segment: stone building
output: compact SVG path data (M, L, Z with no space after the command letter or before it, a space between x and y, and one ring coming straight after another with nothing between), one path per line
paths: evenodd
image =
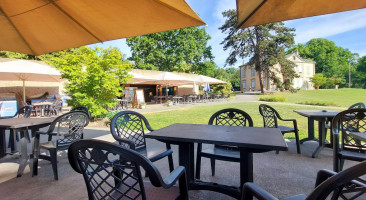
M313 85L309 79L315 75L315 62L313 61L301 58L297 51L290 54L286 55L286 59L290 60L296 64L295 71L299 76L298 78L294 78L293 82L293 87L297 89L314 89ZM240 86L241 92L252 91L260 91L259 77L258 73L253 66L243 65L238 68L240 68L240 76L241 84ZM270 79L263 74L263 86L266 91L274 91L277 89ZM279 73L280 69L280 65L276 63L273 67L274 72L276 73L278 78L283 79L283 75Z

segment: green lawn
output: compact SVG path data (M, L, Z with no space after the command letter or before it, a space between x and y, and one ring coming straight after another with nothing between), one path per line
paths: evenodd
M358 102L362 102L366 103L366 90L364 89L321 89L319 90L301 90L296 93L284 92L277 92L273 94L269 95L260 95L257 97L276 96L282 96L286 98L286 102L297 103L312 102L317 103L325 103L329 105L333 105L343 107L348 107L353 104Z
M149 113L144 114L154 129L159 129L167 126L174 123L184 123L203 124L207 124L209 119L212 114L219 110L226 108L237 108L246 111L252 118L254 122L254 126L261 127L263 126L263 122L262 118L259 113L258 109L259 103L249 102L251 103L230 103L222 105L204 105L197 107L193 107L185 109L165 111L161 112ZM322 107L304 106L300 106L280 104L274 103L267 103L272 106L280 113L283 118L290 118L297 119L298 125L300 132L300 138L305 138L307 135L307 118L301 116L292 111L295 110L322 110ZM287 138L294 138L294 134L289 133L284 136ZM282 123L280 124L286 125L290 125L293 123ZM315 128L316 133L318 128Z

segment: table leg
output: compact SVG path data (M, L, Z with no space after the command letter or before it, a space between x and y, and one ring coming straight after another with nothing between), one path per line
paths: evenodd
M248 150L249 149L244 148L240 148L240 185L239 189L241 189L246 182L253 182L253 153ZM253 198L251 197L245 197L246 200L250 200Z
M314 119L312 117L308 117L308 137L301 140L300 139L300 144L302 144L307 141L314 140L315 136L314 138Z
M4 129L0 129L0 158L4 157L6 154L6 142L5 131Z
M190 184L194 182L194 144L192 143L183 143L179 144L179 164L180 166L184 166L186 170L188 186L188 188Z
M319 140L319 145L313 153L312 156L312 158L316 158L322 149L324 148L325 144L325 121L321 120L319 120L318 123Z
M19 169L18 167L17 177L21 177L23 174L25 168L28 162L29 158L29 156L27 150L27 137L26 135L28 130L26 129L20 131L21 139L20 137L21 147L21 153L19 161Z
M10 129L9 140L11 152L13 154L17 152L18 152L16 143L17 131L16 129L12 129L11 131Z

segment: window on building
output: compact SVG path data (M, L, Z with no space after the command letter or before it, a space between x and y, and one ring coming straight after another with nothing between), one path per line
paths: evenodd
M263 79L263 84L265 88L266 86L266 81L267 80Z
M307 69L307 74L311 75L312 73L312 67L308 66Z
M298 72L301 73L302 73L303 69L302 70L302 66L298 66Z
M243 89L246 89L246 81L245 81L243 82L242 83Z
M242 77L245 78L246 76L246 70L244 68L242 71Z
M253 80L255 79L251 80L251 88L255 88L255 80Z
M255 69L251 69L251 76L255 76Z

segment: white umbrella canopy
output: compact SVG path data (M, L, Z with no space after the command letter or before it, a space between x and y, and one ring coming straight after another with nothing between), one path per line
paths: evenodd
M31 61L21 60L15 60L17 61L0 62L0 81L23 81L23 99L25 102L25 81L29 81L50 82L59 82L64 81L61 79L61 75L59 71L53 68L46 65L36 63Z
M127 81L127 84L136 84L147 81L154 81L154 79L134 72L128 72L128 74L132 76L131 80Z
M198 77L194 79L196 83L203 84L209 83L210 84L218 84L225 83L227 82L218 79L202 75L199 75Z
M41 55L47 53L105 41L136 36L148 34L187 27L205 25L204 21L196 14L184 0L73 0L0 0L0 50L10 51L34 55Z
M154 84L161 85L172 86L188 84L193 84L194 82L194 80L189 79L179 75L169 72L163 72L159 74L152 77L155 80L145 81L140 83L143 84Z

